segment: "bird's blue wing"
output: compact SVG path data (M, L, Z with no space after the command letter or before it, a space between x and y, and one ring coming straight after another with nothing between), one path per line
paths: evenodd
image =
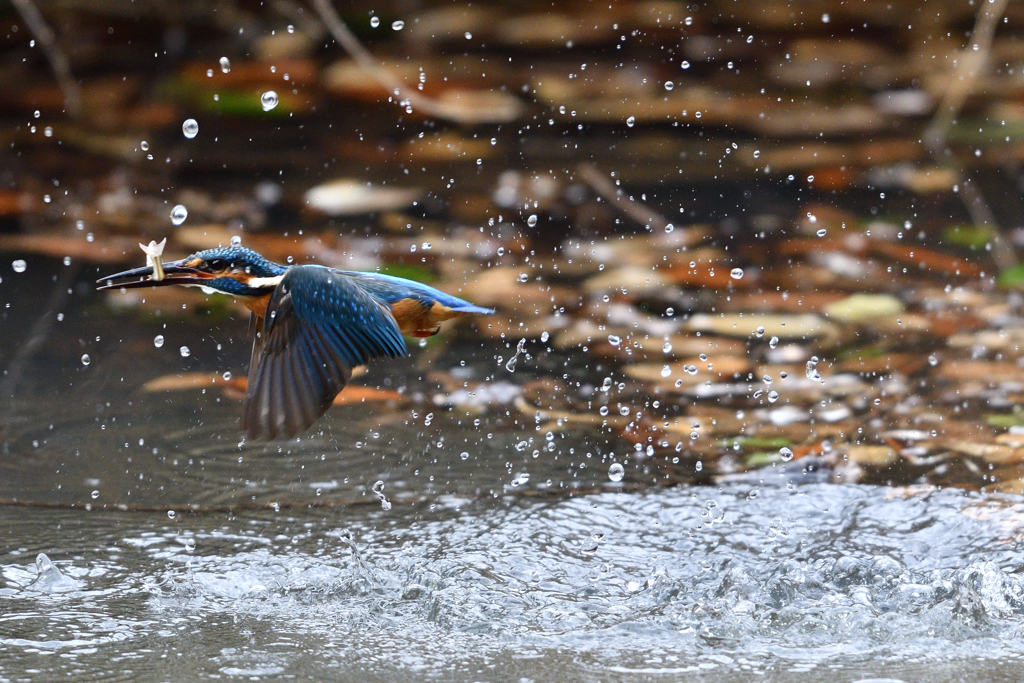
M476 306L466 301L419 282L380 273L345 271L338 271L358 281L361 287L378 300L392 305L403 299L415 299L429 306L435 302L460 313L486 315L494 313L495 310Z
M398 357L406 354L405 342L391 313L351 278L323 267L305 266L290 269L275 290L268 305L262 330L258 333L250 366L243 427L251 438L293 436L312 425L329 407L351 376L351 369L375 357Z

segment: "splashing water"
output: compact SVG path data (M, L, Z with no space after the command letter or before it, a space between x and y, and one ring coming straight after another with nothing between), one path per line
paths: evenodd
M384 482L381 480L377 480L373 485L371 489L380 501L381 507L384 511L388 511L392 509L392 503L388 500L383 492L384 486Z
M505 369L510 373L515 372L516 367L519 357L525 353L526 339L524 338L519 341L514 355L509 359L505 365Z
M812 358L806 362L805 373L807 379L814 381L823 381L822 378L817 369L817 364L819 360L817 356L812 356Z

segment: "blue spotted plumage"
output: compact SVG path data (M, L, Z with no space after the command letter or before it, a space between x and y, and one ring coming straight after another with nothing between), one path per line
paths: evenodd
M284 266L242 247L224 247L202 251L162 266L167 278L153 281L153 267L140 268L101 278L101 289L170 285L198 286L239 297L262 322L253 349L242 425L251 438L293 436L309 427L327 410L351 376L352 368L376 357L399 357L408 353L402 334L423 337L438 333L442 321L471 314L488 314L493 312L418 282L383 274L344 271L316 265Z

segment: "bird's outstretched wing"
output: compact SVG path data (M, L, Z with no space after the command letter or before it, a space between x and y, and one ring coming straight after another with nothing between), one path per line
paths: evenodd
M316 266L290 268L271 296L262 327L257 336L250 365L246 402L243 415L243 428L251 438L292 437L312 425L329 407L350 378L352 368L374 357L397 357L407 354L405 343L392 314L350 278L330 269Z

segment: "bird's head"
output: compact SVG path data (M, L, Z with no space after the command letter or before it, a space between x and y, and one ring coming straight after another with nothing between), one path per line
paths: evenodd
M237 296L260 296L273 290L284 275L286 268L270 261L254 251L241 247L222 247L197 252L181 260L163 263L164 278L159 280L153 279L154 269L152 265L118 273L99 279L100 289L133 288L171 285L198 286Z

